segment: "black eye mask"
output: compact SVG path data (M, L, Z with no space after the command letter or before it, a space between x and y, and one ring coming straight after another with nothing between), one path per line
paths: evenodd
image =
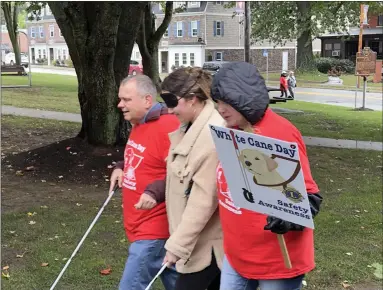
M165 103L168 108L173 108L177 107L179 101L177 96L171 93L163 93L161 94L160 95L162 99L163 99Z

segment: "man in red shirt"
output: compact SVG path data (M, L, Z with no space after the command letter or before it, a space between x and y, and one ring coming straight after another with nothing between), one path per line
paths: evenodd
M124 227L128 238L131 243L127 260L119 287L120 290L144 290L160 269L166 252L164 248L165 243L169 236L169 229L166 211L165 203L156 201L155 197L159 195L156 191L164 189L160 186L156 186L166 177L166 159L170 145L168 134L176 130L180 124L178 120L174 115L168 114L168 109L163 104L156 101L157 91L150 78L144 75L125 78L121 83L119 90L119 101L118 108L122 110L125 120L130 122L133 126L124 153L124 161L117 164L112 174L110 188L112 189L117 182L122 189L123 199L123 205ZM162 273L161 278L166 290L173 290L178 274L173 267ZM156 205L150 210L141 210L148 205Z
M225 255L221 277L221 290L234 290L238 289L255 290L259 287L263 290L296 290L301 289L302 281L305 274L315 268L313 230L278 218L247 210L236 206L233 201L221 165L217 169L217 184L219 199L221 221L223 230ZM226 121L226 126L230 128L244 129L251 128L255 134L297 143L299 148L300 160L311 210L313 217L318 213L322 199L317 186L311 175L310 168L305 145L298 129L286 119L278 115L268 108L269 98L267 89L264 80L254 65L242 62L236 62L223 67L215 76L212 87L212 97L217 103L219 112ZM282 253L279 246L276 234L283 234L292 264L291 270L285 267Z

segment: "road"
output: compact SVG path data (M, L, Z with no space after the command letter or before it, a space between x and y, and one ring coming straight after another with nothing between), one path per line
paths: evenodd
M354 108L358 108L362 106L363 98L363 91L353 91L324 89L304 88L296 88L296 94L295 99L300 101L304 101L308 102L342 106ZM366 107L375 110L382 111L382 107L383 103L382 93L366 93ZM281 95L274 91L272 94L274 96Z
M356 92L354 91L323 89L305 88L301 88L297 87L296 90L296 95L295 99L301 101L324 104L342 106L354 108L358 108L362 106L362 102L363 94L360 90ZM32 73L45 73L67 75L71 75L76 76L75 70L68 68L46 68L31 66ZM366 93L366 107L375 110L382 111L382 93ZM276 92L272 92L271 95L274 96L280 95ZM32 82L33 85L33 79Z

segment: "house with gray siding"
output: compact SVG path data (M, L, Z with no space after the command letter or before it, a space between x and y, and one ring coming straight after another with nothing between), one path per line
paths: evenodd
M159 55L160 73L171 72L174 68L182 66L202 66L205 61L244 61L244 18L243 14L244 2L238 2L235 8L225 8L225 1L190 1L188 2L174 2L175 7L183 7L182 12L174 14L168 29L161 41L159 49ZM270 71L277 71L291 69L295 68L296 42L294 41L288 42L282 47L266 41L251 44L251 58L253 63L256 64L261 71L265 71L268 61L268 67ZM162 23L164 16L164 12L160 4L155 4L152 9L156 15L156 23L157 27ZM263 53L267 51L268 58ZM237 12L235 16L233 12Z

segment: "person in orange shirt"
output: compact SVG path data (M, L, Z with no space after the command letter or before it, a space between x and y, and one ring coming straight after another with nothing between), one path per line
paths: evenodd
M127 237L130 242L129 253L119 287L120 290L144 290L162 267L162 263L166 253L164 246L170 235L165 203L156 199L156 195L163 195L161 184L166 177L166 158L169 152L170 142L168 134L178 129L180 123L174 115L168 113L168 109L164 104L156 102L157 90L150 78L144 75L139 75L122 80L119 90L119 99L118 108L123 112L124 118L133 125L124 153L124 161L118 163L110 178L110 191L118 183L122 190L124 225ZM166 290L173 290L179 275L173 266L162 273L161 278ZM142 210L150 205L151 210Z
M275 217L269 216L237 207L233 202L222 167L218 165L216 176L220 209L220 216L224 239L224 249L225 255L222 268L220 290L255 290L259 287L263 290L296 290L301 289L302 281L305 274L315 268L313 230ZM312 214L314 216L318 214L322 198L319 193L319 189L311 174L306 148L299 130L286 119L273 112L269 107L269 96L264 80L254 65L243 62L235 62L223 67L214 77L211 93L212 97L217 103L218 110L229 128L244 129L250 125L255 133L264 136L297 143L299 148L299 154ZM284 234L292 265L291 270L285 267L283 257L280 250L276 234Z

